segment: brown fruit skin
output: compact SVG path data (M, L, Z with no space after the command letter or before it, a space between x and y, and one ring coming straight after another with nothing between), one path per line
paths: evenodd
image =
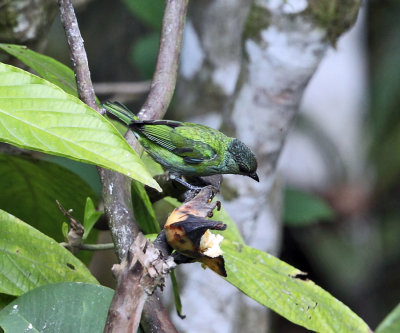
M200 242L202 237L207 230L226 230L226 225L218 221L207 220L206 217L209 217L215 207L220 207L219 202L211 203L207 199L205 203L202 195L203 189L195 198L179 207L174 210L170 215L164 227L166 238L169 245L181 255L178 259L182 262L188 262L199 261L220 275L226 277L226 272L222 255L214 258L209 257L203 254L200 248ZM187 259L182 258L183 255Z

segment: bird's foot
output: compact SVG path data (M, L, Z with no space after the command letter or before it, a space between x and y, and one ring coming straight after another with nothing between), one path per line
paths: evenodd
M197 195L205 188L210 188L212 192L212 197L214 197L219 191L219 190L216 186L209 184L205 183L204 186L196 186L191 184L184 180L177 174L170 174L169 177L171 180L175 180L176 182L180 184L187 189L184 194L184 202L190 201L191 200Z

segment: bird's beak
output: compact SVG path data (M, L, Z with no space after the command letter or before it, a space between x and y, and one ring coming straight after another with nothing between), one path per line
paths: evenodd
M256 172L253 173L248 175L249 177L257 181L258 182L259 182L259 178Z

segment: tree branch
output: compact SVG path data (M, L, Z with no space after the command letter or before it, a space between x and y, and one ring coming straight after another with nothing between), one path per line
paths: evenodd
M134 213L132 208L131 189L131 179L121 174L102 168L98 168L99 173L102 186L102 193L104 204L105 213L108 219L109 225L116 251L119 261L122 261L134 239L140 232L134 216Z
M87 57L82 38L79 29L78 24L72 4L70 0L58 0L61 18L64 28L71 53L71 59L73 66L77 83L79 98L88 105L100 113L102 113L97 106L93 86L91 80Z
M150 81L143 81L139 82L102 82L94 83L94 90L98 95L115 94L139 95L149 91L150 87Z
M188 0L166 0L166 5L163 19L159 50L155 72L154 74L150 92L145 102L137 116L142 120L150 120L159 119L163 117L170 103L176 84L177 72L180 56L184 26L186 15Z
M117 328L118 332L125 331L136 331L138 326L143 307L146 314L144 316L145 326L153 330L160 322L164 324L162 332L176 332L165 311L162 311L162 306L158 297L154 294L148 306L144 304L147 297L139 281L148 275L147 267L141 263L138 267L136 263L144 253L149 243L139 246L132 241L140 235L138 227L135 221L131 203L131 180L123 175L102 168L98 168L103 190L103 196L106 215L109 219L109 223L120 262L124 260L132 243L132 248L128 263L119 274L119 282L116 293L112 302L105 330L110 332ZM188 0L167 0L163 23L159 54L153 81L149 95L139 115L143 119L153 119L160 118L164 115L172 97L175 86L184 24ZM80 99L100 113L102 113L96 103L93 87L90 78L90 74L86 54L74 11L70 0L58 0L63 25L66 33L77 82L78 92ZM160 283L154 278L153 289ZM115 311L126 314L126 317L117 315ZM131 136L128 132L128 142L132 144ZM138 301L134 308L132 301ZM155 311L154 303L160 311ZM123 288L129 284L132 288ZM156 331L160 332L159 325Z
M148 295L151 295L157 286L163 286L165 277L175 265L171 256L168 260L165 260L161 252L145 239L144 235L140 233L135 239L129 250L128 254L120 264L113 267L113 272L118 280L118 285L109 309L108 316L104 332L136 332L138 327L143 308ZM157 303L161 306L157 299L153 297L152 304ZM157 318L161 323L163 318ZM154 331L152 325L150 331ZM167 321L168 326L171 321Z

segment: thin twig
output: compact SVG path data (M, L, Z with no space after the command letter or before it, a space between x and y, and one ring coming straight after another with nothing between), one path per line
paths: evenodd
M142 120L148 120L161 119L164 115L170 103L176 84L177 72L180 56L184 26L186 15L188 0L166 0L166 5L163 19L159 50L155 72L153 78L150 92L145 102L137 116Z
M60 210L63 214L63 215L67 217L69 221L69 229L67 237L68 241L66 248L67 248L75 255L79 252L79 248L83 241L84 229L83 225L71 215L72 210L68 210L68 211L62 206L58 200L56 200L56 202Z
M149 81L144 81L140 82L103 82L93 83L96 94L101 95L114 94L139 95L145 93L149 91L151 82Z
M78 95L81 100L94 109L101 113L101 112L97 106L93 86L91 80L87 57L82 37L81 36L72 4L70 0L58 0L60 10L61 20L63 24L70 50L71 58L78 88Z
M98 251L103 250L107 250L114 249L114 243L103 243L101 244L81 244L79 248L81 250Z

